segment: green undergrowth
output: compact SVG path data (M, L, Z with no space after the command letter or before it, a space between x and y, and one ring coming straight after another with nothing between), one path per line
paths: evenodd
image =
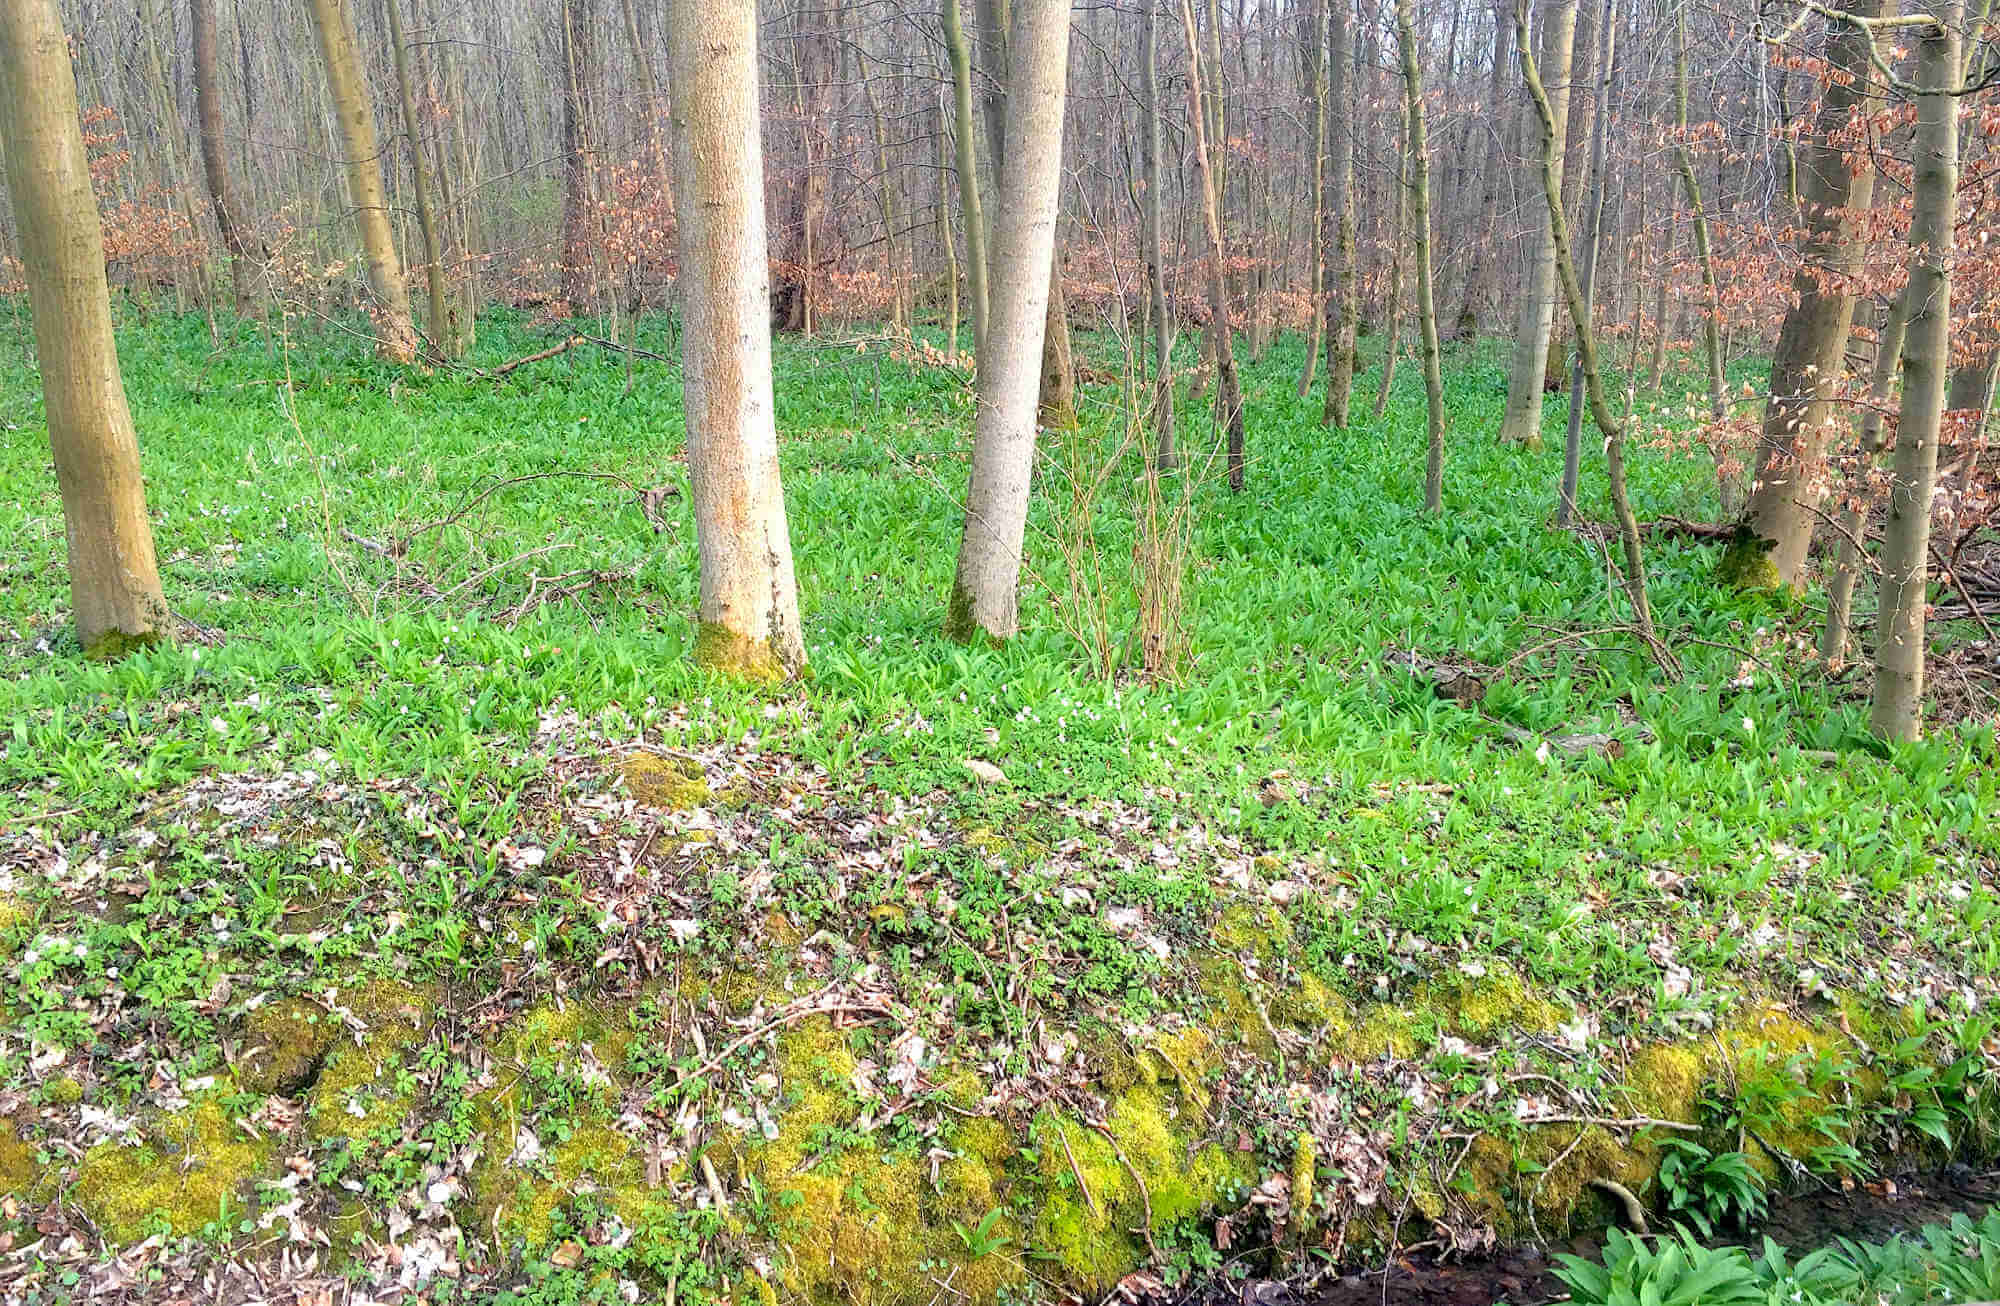
M1382 420L1330 433L1292 392L1297 340L1248 367L1250 490L1203 487L1190 574L1192 660L1175 684L1095 680L1051 608L1068 597L1041 544L1063 497L1041 479L1020 637L1000 647L942 638L972 402L963 377L865 350L778 343L781 449L813 675L778 687L704 671L676 372L583 350L491 380L389 371L330 335L268 354L247 331L211 356L205 323L157 318L120 336L174 610L216 636L92 662L65 632L61 520L32 381L17 351L0 354L0 477L24 490L0 506L0 1173L19 1216L78 1209L113 1246L163 1232L227 1256L269 1256L296 1235L358 1279L450 1249L468 1290L554 1303L673 1291L679 1301L1010 1302L1100 1295L1141 1265L1178 1279L1285 1258L1371 1255L1392 1240L1546 1239L1644 1211L1734 1220L1760 1194L1990 1147L1986 1017L1999 969L1995 738L1969 724L1887 751L1869 741L1855 687L1794 657L1807 601L1717 586L1717 548L1662 539L1649 552L1656 612L1689 669L1672 684L1605 628L1623 620L1592 540L1546 526L1559 458L1494 445L1505 374L1490 344L1452 353L1447 513L1421 512L1422 388L1406 375ZM1639 515L1714 516L1711 462L1648 447L1632 458ZM1485 696L1461 705L1383 657L1397 649L1480 669ZM506 314L483 327L482 365L534 351L538 329ZM1130 512L1113 493L1093 526L1106 560L1131 557ZM1109 388L1086 387L1081 440L1109 438ZM1623 746L1574 752L1535 741L1599 731ZM671 355L667 324L647 321L640 343Z

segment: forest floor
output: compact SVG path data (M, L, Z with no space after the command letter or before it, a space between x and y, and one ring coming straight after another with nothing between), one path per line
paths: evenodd
M1063 624L1060 476L1042 477L1020 639L996 651L941 640L972 405L964 377L873 344L779 342L777 416L813 679L775 692L714 681L689 665L696 581L676 368L587 346L496 378L385 370L346 337L212 343L204 320L155 317L120 334L168 591L191 637L108 665L84 664L66 627L62 518L19 334L1 341L0 537L0 1290L8 1300L832 1301L889 1306L1162 1296L1221 1276L1350 1272L1412 1243L1449 1254L1565 1237L1631 1211L1728 1224L1783 1187L1876 1185L1896 1166L1993 1151L2000 932L2000 740L1976 714L1890 752L1867 737L1864 681L1808 662L1818 601L1739 598L1712 583L1715 547L1662 535L1649 551L1655 611L1686 675L1669 682L1627 637L1597 537L1550 527L1562 418L1551 396L1547 453L1496 447L1505 371L1490 348L1452 353L1446 512L1422 513L1422 381L1406 367L1385 414L1331 434L1296 394L1297 340L1248 367L1249 490L1201 489L1190 580L1191 657L1175 684L1099 679ZM1715 518L1708 458L1648 449L1632 472L1640 517ZM1122 473L1089 515L1107 575L1129 571L1133 527ZM547 347L548 335L512 319L484 327L481 367ZM1115 387L1089 386L1082 449L1109 448ZM1483 698L1449 701L1410 659L1475 670ZM647 323L642 345L675 355L666 326ZM1604 517L1595 463L1584 508Z

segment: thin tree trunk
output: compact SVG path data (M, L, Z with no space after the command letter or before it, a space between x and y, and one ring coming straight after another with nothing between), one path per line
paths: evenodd
M1549 216L1555 266L1576 331L1577 347L1593 418L1605 440L1609 491L1620 532L1624 558L1624 583L1639 634L1656 660L1670 665L1670 657L1657 638L1651 613L1641 534L1628 494L1624 453L1625 432L1611 408L1603 386L1592 319L1571 255L1568 228L1562 206L1559 120L1526 43L1528 0L1517 0L1516 21L1521 48L1524 79L1542 128L1542 189Z
M1615 56L1613 0L1604 0L1604 8L1595 29L1597 48L1593 63L1601 82L1593 100L1589 192L1585 213L1586 229L1580 274L1586 316L1594 312L1596 271L1600 242L1606 180L1609 95L1613 80L1612 65ZM1557 525L1567 527L1574 518L1580 470L1584 379L1580 351L1572 374L1564 464L1557 505Z
M1310 160L1310 184L1309 273L1311 310L1305 357L1296 391L1300 399L1308 396L1314 383L1325 323L1325 286L1326 242L1320 237L1326 223L1325 184L1329 108L1327 98L1329 11L1338 0L1312 0L1308 15L1308 37L1305 65L1307 84L1307 110L1311 115Z
M1394 220L1388 245L1390 252L1390 280L1388 290L1384 336L1384 358L1372 415L1378 420L1384 416L1391 395L1400 354L1405 280L1405 235L1409 212L1407 125L1406 118L1398 130L1396 183L1393 189Z
M1151 310L1155 359L1152 407L1156 467L1163 471L1176 464L1175 391L1172 359L1176 326L1166 293L1163 239L1164 204L1161 159L1163 152L1163 115L1158 74L1160 13L1168 0L1143 0L1142 69L1145 120L1141 132L1143 194L1141 198L1142 240Z
M214 0L190 0L190 28L199 137L205 177L217 225L230 258L234 306L238 316L260 316L268 281L266 270L268 259L261 246L246 240L233 194L224 148L222 107L219 86Z
M984 361L989 320L988 260L986 250L986 221L982 208L973 121L970 56L960 17L959 0L942 0L943 25L953 78L955 150L955 163L966 234L966 275L973 320L975 358Z
M1539 215L1521 292L1506 408L1500 430L1500 439L1534 449L1540 449L1547 365L1558 289L1551 224L1546 215ZM1559 199L1561 185L1578 0L1549 0L1542 21L1540 54L1532 56L1524 44L1519 50L1523 63L1534 62L1548 77L1551 115L1544 123L1550 138L1542 144L1553 149ZM1517 23L1517 32L1525 33L1525 24Z
M385 0L394 62L405 129L413 167L414 193L426 258L426 273L429 302L429 330L432 349L440 351L450 329L450 307L445 287L442 249L434 207L432 178L422 141L414 87L398 0Z
M1357 294L1355 267L1355 226L1353 210L1354 146L1354 95L1350 92L1353 56L1353 0L1325 0L1329 7L1329 50L1326 101L1332 118L1329 169L1330 198L1326 229L1320 237L1327 250L1328 285L1325 337L1327 384L1321 424L1344 429L1349 421L1357 342Z
M1414 0L1396 0L1407 121L1406 144L1410 175L1409 190L1417 275L1418 312L1427 403L1428 439L1425 486L1426 512L1441 513L1446 434L1439 340L1436 320L1431 251L1429 163L1423 82L1414 26Z
M1721 573L1725 582L1744 589L1798 588L1818 515L1818 479L1832 420L1834 391L1844 372L1844 351L1852 326L1855 278L1861 273L1865 248L1862 217L1872 202L1874 170L1851 168L1842 135L1852 112L1868 96L1872 34L1858 25L1829 20L1826 59L1832 71L1803 152L1799 250L1801 260L1773 355L1769 396L1756 455L1756 469L1741 531L1724 556ZM1864 21L1879 17L1885 0L1850 0L1845 11Z
M1676 161L1688 203L1695 245L1702 272L1705 300L1702 316L1707 363L1711 421L1719 424L1725 421L1727 412L1724 390L1724 354L1720 336L1721 309L1718 278L1702 194L1688 147L1688 72L1686 16L1684 8L1677 15L1675 65ZM1722 465L1727 455L1718 450L1718 487L1724 515L1734 515L1739 495L1736 478Z
M682 260L686 275L683 350L688 461L700 566L700 604L695 660L728 675L771 681L800 673L806 662L777 450L771 357L769 275L759 115L756 0L710 0L669 6L676 119L675 165Z
M1506 125L1509 120L1506 69L1512 58L1513 23L1504 0L1498 0L1494 7L1495 31L1488 111L1492 120L1492 138L1486 147L1483 161L1480 208L1457 326L1460 336L1476 336L1494 294L1491 283L1502 168L1505 150Z
M947 355L955 361L957 356L961 312L959 290L960 266L952 229L950 184L948 180L954 170L950 138L953 134L950 118L940 96L939 111L937 190L936 211L940 243L946 266L946 309Z
M1231 345L1228 304L1227 267L1217 202L1218 188L1214 177L1202 110L1201 56L1191 0L1182 0L1182 12L1190 64L1190 121L1193 150L1202 196L1202 210L1209 248L1210 274L1210 336L1214 346L1217 375L1217 417L1227 436L1227 479L1233 492L1244 489L1246 455L1241 391Z
M395 245L384 184L374 114L347 0L309 0L311 15L340 132L349 190L363 247L378 336L378 353L385 361L406 364L415 360L416 342L403 266Z
M593 253L594 207L592 195L592 115L595 78L592 0L561 0L559 12L563 64L562 143L564 194L562 217L561 294L573 313L586 313L593 300Z
M1857 477L1862 483L1848 488L1838 526L1837 559L1828 583L1828 611L1820 645L1821 658L1829 668L1837 668L1846 662L1852 629L1852 597L1862 560L1858 544L1871 511L1865 479L1886 446L1884 412L1895 386L1911 300L1907 286L1892 305L1878 337L1870 385L1861 421Z
M1075 399L1075 381L1066 296L1063 283L1059 246L1051 261L1038 400L1038 419L1043 426L1058 429L1074 428L1078 421Z
M15 215L23 273L28 290L50 442L63 505L71 595L77 632L86 656L106 659L171 636L172 622L159 580L134 425L127 405L113 335L101 227L81 132L77 94L67 41L54 0L12 0L0 6L0 147Z
M1951 284L1959 144L1957 83L1963 15L1963 0L1945 0L1930 7L1935 24L1923 29L1917 48L1918 116L1913 146L1914 166L1908 297L1910 306L1901 363L1903 387L1883 545L1881 595L1877 624L1871 727L1886 739L1913 740L1919 735L1925 678L1928 551L1938 452L1949 367Z
M945 635L958 641L1010 639L1018 630L1018 585L1036 441L1036 412L1060 176L1069 30L1069 0L1016 0L1009 45L1014 78L1006 97L1006 160L994 223L992 303L988 339L978 374L979 396L965 520L945 626Z

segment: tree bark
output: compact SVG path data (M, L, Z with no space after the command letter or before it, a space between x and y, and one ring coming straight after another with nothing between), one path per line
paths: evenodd
M953 75L955 163L966 236L966 275L973 320L975 359L983 359L989 319L988 261L986 247L986 221L982 207L973 118L970 56L960 17L959 0L942 0L943 27Z
M979 398L965 520L945 626L946 636L965 643L981 636L998 642L1018 631L1018 587L1036 440L1036 414L1060 178L1069 31L1069 0L1016 0L1009 43L1013 77L1006 95L1005 160L994 227L989 337L978 375Z
M592 0L561 0L559 15L563 61L562 138L564 188L560 292L573 313L584 313L593 300L593 234L595 226L592 190L592 128L595 76Z
M1599 253L1606 180L1609 94L1615 50L1613 0L1604 0L1604 9L1594 30L1598 46L1593 64L1600 78L1590 130L1589 195L1585 212L1586 230L1580 275L1586 317L1594 313L1597 258ZM1573 519L1580 472L1584 376L1579 352L1571 382L1564 464L1557 505L1557 525L1567 527Z
M1488 112L1491 118L1491 139L1487 144L1483 161L1480 208L1456 329L1461 336L1476 336L1494 295L1491 282L1503 160L1509 119L1518 116L1507 111L1510 106L1505 71L1512 58L1513 23L1504 0L1498 0L1494 7L1495 31Z
M1142 240L1154 339L1154 385L1152 407L1156 466L1163 471L1176 464L1175 393L1172 361L1176 327L1166 290L1164 266L1164 204L1161 159L1163 152L1163 113L1158 73L1160 13L1169 0L1143 0L1142 57L1142 88L1145 101L1141 136L1143 193L1141 197Z
M685 327L682 338L688 461L700 567L700 607L695 659L705 666L742 678L774 681L801 672L806 664L776 441L771 355L769 271L759 116L756 0L710 0L670 6L677 204L685 288Z
M219 85L214 0L190 0L190 30L199 137L205 179L218 229L230 258L234 306L238 316L259 317L268 284L266 254L260 244L246 239L235 202L224 149L223 117Z
M1425 486L1426 512L1441 513L1446 434L1439 340L1436 318L1431 249L1429 163L1423 80L1414 26L1414 0L1397 0L1396 9L1406 105L1406 151L1409 161L1409 190L1417 275L1417 303L1427 404L1428 434Z
M1724 362L1720 331L1721 310L1718 278L1703 198L1688 146L1688 73L1686 9L1677 14L1675 63L1676 161L1689 206L1693 235L1704 284L1703 331L1707 362L1711 420L1720 425L1727 417L1724 389ZM1736 482L1722 465L1727 456L1718 450L1718 485L1724 514L1736 512Z
M426 259L426 280L429 303L429 332L431 348L440 352L450 331L450 306L445 286L442 250L434 204L434 188L423 144L399 1L385 0L402 115L412 161L414 194Z
M1326 82L1326 99L1332 120L1327 227L1320 237L1327 248L1328 286L1325 335L1327 386L1321 424L1344 429L1349 421L1357 342L1357 298L1355 282L1355 223L1353 209L1354 150L1352 76L1353 48L1353 0L1326 0L1330 7L1328 76Z
M1757 450L1756 469L1742 530L1724 556L1723 578L1742 589L1798 588L1817 520L1822 466L1833 416L1832 397L1844 370L1844 351L1852 325L1855 285L1865 253L1863 217L1872 200L1874 169L1852 170L1843 134L1853 110L1868 96L1872 35L1861 26L1829 20L1825 57L1833 72L1800 153L1799 266L1792 281L1793 300L1784 318L1773 355L1769 396ZM1885 0L1849 0L1845 11L1864 21L1880 16Z
M1863 485L1849 488L1838 524L1837 560L1828 584L1828 610L1820 646L1821 657L1830 669L1845 663L1851 638L1852 598L1861 563L1860 539L1869 517L1868 495ZM1885 446L1883 412L1894 390L1910 306L1907 286L1891 307L1878 337L1870 387L1861 422L1857 475L1864 480Z
M1307 112L1311 115L1310 154L1309 294L1312 307L1305 356L1296 392L1303 400L1313 387L1324 328L1326 242L1320 237L1326 222L1325 187L1328 123L1328 106L1326 96L1329 10L1336 0L1312 0L1306 15L1308 36L1305 60Z
M1559 136L1560 121L1526 44L1528 0L1517 0L1516 21L1521 48L1524 80L1542 128L1541 176L1555 266L1576 330L1577 348L1593 419L1604 437L1610 495L1619 526L1624 562L1624 584L1639 634L1657 661L1671 661L1657 639L1651 612L1641 533L1629 499L1624 456L1625 432L1610 406L1602 381L1592 320L1571 254L1568 229L1562 206Z
M1540 215L1522 287L1506 409L1499 438L1531 448L1540 448L1546 371L1557 291L1552 225L1547 215ZM1546 77L1550 114L1541 120L1548 135L1543 153L1553 149L1556 184L1560 201L1571 70L1578 0L1550 0L1543 12L1540 55L1531 55L1523 44L1520 53L1524 63L1533 62ZM1525 32L1525 24L1517 21L1517 32Z
M394 241L381 166L377 130L352 18L346 0L308 0L313 26L326 72L345 158L348 185L364 253L377 330L378 354L386 361L405 365L415 360L416 343L403 267Z
M1917 49L1918 115L1915 134L1908 295L1910 305L1901 362L1903 386L1883 547L1881 594L1877 623L1871 725L1881 737L1911 741L1919 736L1925 676L1928 557L1932 503L1949 365L1951 284L1959 146L1957 81L1963 16L1963 0L1944 0L1929 7L1935 23L1922 30Z
M1221 231L1218 197L1219 187L1214 176L1202 107L1201 57L1191 0L1181 0L1189 60L1190 112L1193 151L1202 198L1202 213L1208 239L1210 271L1210 336L1215 356L1217 379L1217 417L1225 432L1227 477L1232 492L1241 492L1245 486L1246 456L1241 391L1232 348L1228 305L1227 266Z
M0 6L0 150L15 214L24 279L27 283L49 435L63 506L74 621L86 657L105 658L170 637L173 628L157 569L134 426L125 397L113 335L101 226L81 132L77 94L67 41L54 0L12 0Z

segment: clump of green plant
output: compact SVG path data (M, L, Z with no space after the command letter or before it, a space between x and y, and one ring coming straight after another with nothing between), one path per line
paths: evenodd
M1682 1138L1663 1139L1659 1184L1669 1217L1691 1223L1705 1237L1713 1236L1718 1228L1746 1228L1763 1214L1767 1203L1763 1180L1748 1154L1738 1150L1716 1153L1694 1140Z

